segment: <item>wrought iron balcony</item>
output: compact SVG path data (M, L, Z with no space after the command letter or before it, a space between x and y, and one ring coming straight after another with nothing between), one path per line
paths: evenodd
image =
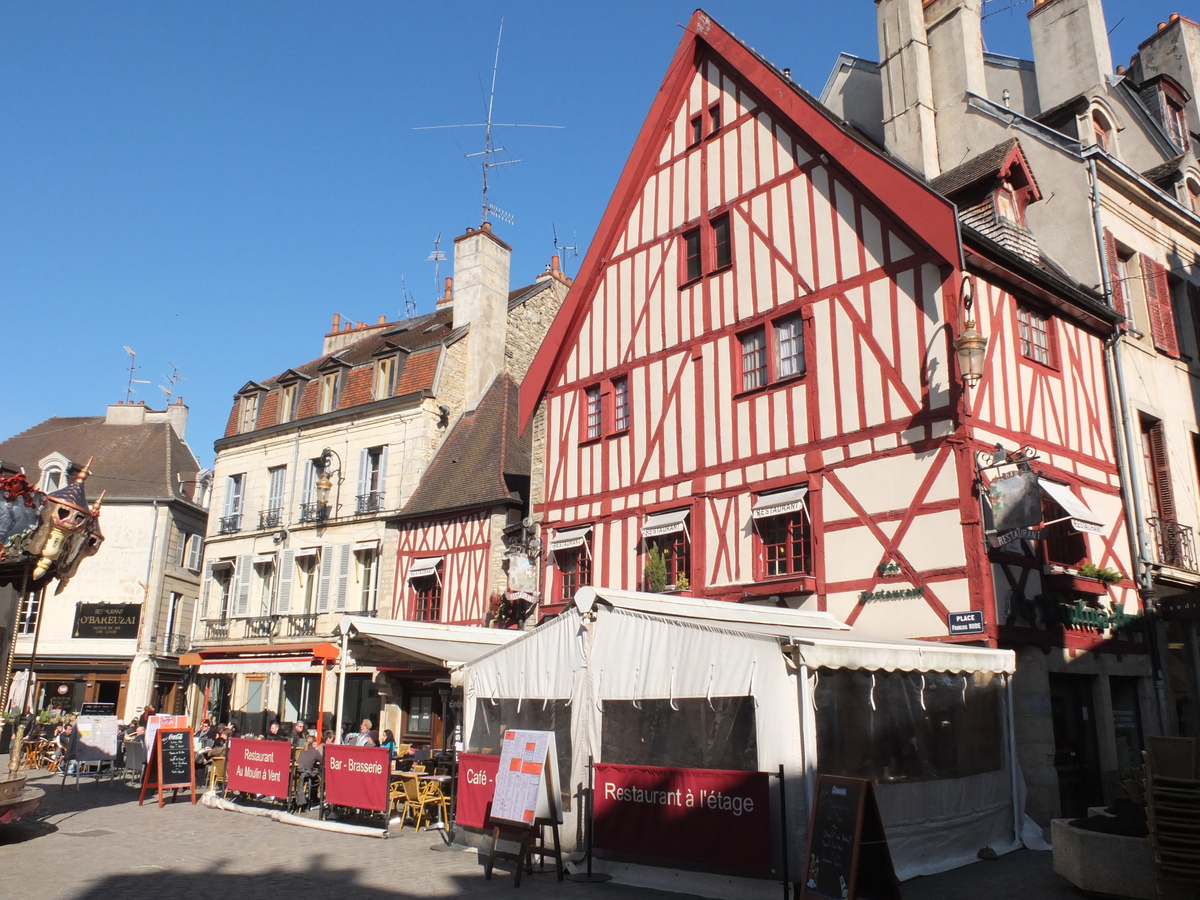
M282 509L280 506L260 511L259 518L259 528L262 530L270 529L279 527L282 521Z
M329 508L328 504L322 504L317 502L300 504L300 522L317 522L328 518L329 512Z
M175 655L186 652L190 644L190 640L187 634L164 634L150 638L150 647L157 652Z
M356 496L356 514L362 514L378 512L384 509L384 492L380 491L372 491Z
M1152 531L1155 548L1155 562L1161 564L1191 571L1198 571L1192 527L1164 518L1151 517L1146 520Z
M225 534L237 533L240 529L241 525L241 513L223 517L219 521L219 534Z
M253 638L268 639L275 636L278 617L274 616L251 617L245 620L245 638Z
M317 626L318 614L306 614L304 615L291 615L286 617L286 635L290 637L307 636L317 635Z
M204 620L204 637L205 641L214 641L229 640L230 624L229 620L223 619L218 620Z

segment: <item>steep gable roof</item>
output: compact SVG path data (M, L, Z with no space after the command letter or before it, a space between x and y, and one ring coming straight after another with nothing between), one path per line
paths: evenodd
M648 174L657 163L664 132L705 58L713 58L740 77L775 117L793 123L839 170L900 217L904 226L956 269L962 262L955 208L920 179L854 136L831 117L815 99L728 32L702 10L697 10L690 20L637 139L576 278L521 387L521 422L526 425L545 390L562 364L590 306L598 278L618 240L630 209L638 200Z
M519 427L519 388L506 373L497 376L477 407L461 416L431 462L418 487L397 518L404 519L459 509L489 507L504 503L520 503L522 498L505 476L528 479L531 463L531 440L529 434L522 436Z

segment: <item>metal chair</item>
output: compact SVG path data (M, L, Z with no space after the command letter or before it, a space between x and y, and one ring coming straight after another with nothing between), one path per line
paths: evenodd
M402 831L409 815L412 815L415 829L418 833L423 822L428 825L429 811L440 806L439 801L423 794L419 780L415 775L405 775L400 776L399 780L404 796L404 804L401 814L400 830Z

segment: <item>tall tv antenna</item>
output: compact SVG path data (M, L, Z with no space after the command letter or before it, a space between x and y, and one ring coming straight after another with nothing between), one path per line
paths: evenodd
M566 261L571 258L579 256L578 250L577 239L575 232L572 233L572 245L560 244L557 237L556 226L552 223L553 244L556 252L560 257L560 263L562 267L563 274L566 275Z
M417 314L417 302L407 287L405 278L402 274L402 289L405 305L405 319L409 319L414 318Z
M495 55L490 93L487 104L487 116L485 122L458 125L418 126L413 130L428 130L450 128L484 128L484 150L463 155L468 159L482 156L482 188L481 221L485 223L493 216L509 224L514 222L513 216L492 204L489 199L489 180L490 170L495 167L520 163L521 159L495 159L496 154L508 152L504 147L495 145L493 129L500 127L522 127L560 129L565 126L518 123L497 123L493 121L493 114L498 65L503 29L503 19L501 19Z
M158 385L159 389L163 392L166 398L167 405L169 406L174 396L174 391L175 385L180 381L187 379L180 374L178 367L173 363L168 360L168 364L171 368L171 374L162 376L167 380L167 385Z
M149 380L134 379L134 375L136 371L140 367L136 365L136 352L128 346L124 346L124 350L130 356L129 370L125 401L127 405L131 403L131 397L135 390L134 384L150 384Z
M431 261L435 263L435 301L440 300L442 295L442 287L440 275L440 263L446 259L446 254L439 249L442 234L440 231L434 241L433 249L427 257L425 261Z

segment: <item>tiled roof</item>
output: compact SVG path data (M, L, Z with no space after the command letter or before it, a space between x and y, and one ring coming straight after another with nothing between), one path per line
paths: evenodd
M939 193L949 197L966 187L988 177L997 175L1000 169L1007 160L1018 143L1016 138L1010 138L983 153L936 177L930 181L930 186Z
M517 479L522 489L530 474L531 458L531 429L522 437L519 425L519 387L508 375L502 373L494 381L475 410L463 413L432 460L418 487L400 513L401 519L459 509L488 507L503 503L520 503L523 498L511 479Z
M107 500L128 499L160 500L189 499L194 491L196 474L200 467L191 450L166 422L132 425L106 424L104 416L89 417L54 417L0 443L0 457L6 464L24 467L31 481L39 477L38 461L56 452L66 456L74 465L83 466L92 457L91 472L86 482L87 497L93 501L104 491ZM180 479L185 483L180 491Z

